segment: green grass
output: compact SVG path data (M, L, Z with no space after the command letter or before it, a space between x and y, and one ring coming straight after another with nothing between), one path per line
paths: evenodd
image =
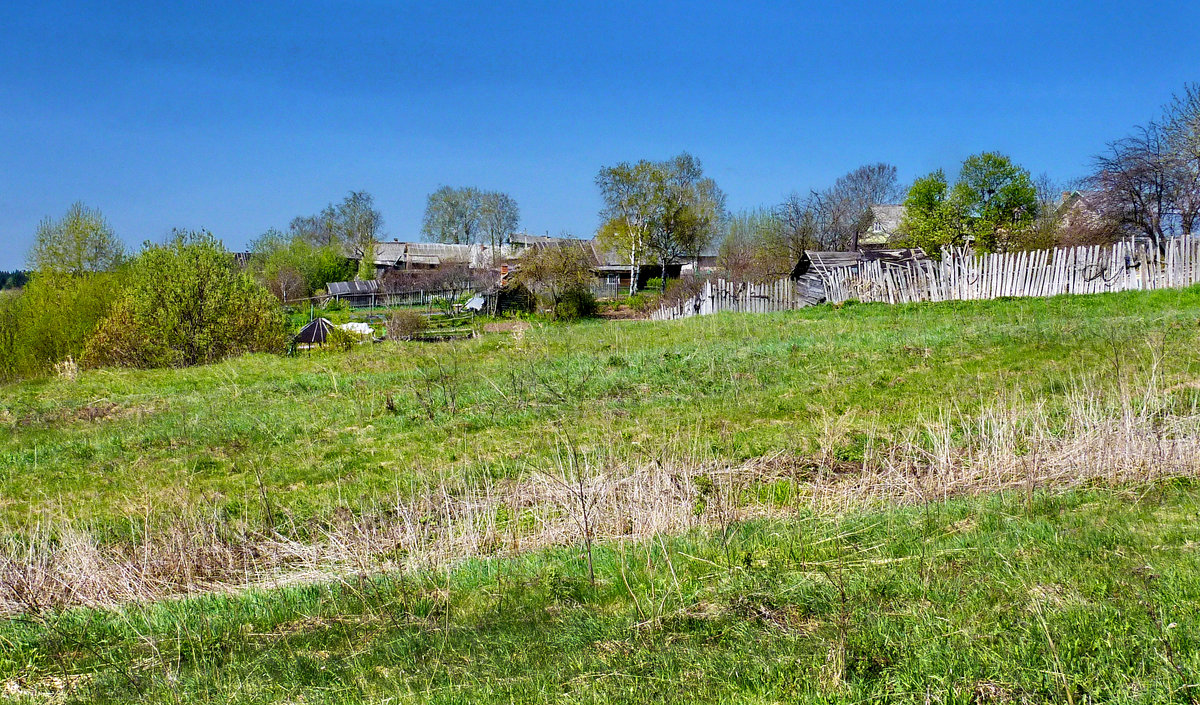
M812 454L836 427L846 446L836 451L851 458L868 435L884 443L948 412L969 413L1019 395L1044 402L1052 409L1079 383L1107 385L1148 367L1153 354L1163 353L1162 371L1167 388L1196 381L1200 335L1200 290L906 306L858 305L755 316L726 314L673 322L596 322L538 327L518 339L504 333L458 342L367 345L349 354L304 354L292 359L257 355L185 370L96 370L74 380L52 378L0 386L0 523L20 527L44 519L119 527L132 516L172 516L198 506L214 507L223 518L257 520L266 492L276 511L298 523L325 517L339 507L402 490L412 478L437 474L502 477L549 465L565 443L586 451L648 460L666 452L735 461L777 451Z
M327 582L209 594L109 609L30 610L0 622L0 698L31 702L312 703L640 702L1185 703L1200 698L1200 486L1182 477L1123 487L1039 488L902 507L860 507L840 515L814 513L795 477L750 486L735 501L776 506L776 518L697 529L685 535L596 545L594 584L579 546L453 562L441 571L351 575ZM70 524L138 561L143 518L183 532L206 526L214 532L146 546L182 552L273 518L272 528L304 541L357 507L383 509L382 497L437 485L456 493L476 479L511 479L555 464L565 449L616 462L743 460L774 453L819 457L834 472L862 459L866 445L902 442L924 423L965 422L992 406L1038 404L1043 421L1065 413L1078 390L1139 392L1152 379L1163 410L1193 413L1200 398L1200 288L1178 291L908 306L854 305L757 316L727 314L667 323L607 322L547 326L453 343L384 344L290 358L253 356L185 370L102 370L0 386L0 576L13 581ZM1167 446L1193 431L1156 415L1145 422ZM20 536L40 523L45 540L26 557Z
M597 583L590 584L580 552L563 548L514 558L473 561L446 572L349 580L339 583L182 600L110 611L79 610L0 623L0 685L31 701L209 703L485 703L854 702L953 703L1194 703L1200 673L1200 489L1179 479L1124 493L1094 489L1054 495L993 496L833 518L798 515L639 544L609 545L597 551Z

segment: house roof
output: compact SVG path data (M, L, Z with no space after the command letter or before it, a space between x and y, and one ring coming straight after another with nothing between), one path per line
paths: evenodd
M373 252L376 266L399 267L415 264L430 266L437 266L449 264L465 264L472 267L490 266L492 249L489 245L477 244L470 245L420 242L393 242L375 242ZM512 252L510 247L502 246L498 248L500 257L510 256ZM361 259L362 254L361 249L356 252L356 256Z
M508 242L513 245L528 246L551 244L564 240L567 240L571 238L557 238L548 236L525 233L513 233L508 238Z
M820 251L806 250L796 268L796 275L802 275L811 272L826 273L833 269L854 266L867 261L880 261L898 264L929 259L927 254L919 247L909 249L891 249L848 251Z
M365 281L357 280L355 281L329 282L326 286L326 290L329 295L353 295L377 293L379 289L377 280L369 280Z

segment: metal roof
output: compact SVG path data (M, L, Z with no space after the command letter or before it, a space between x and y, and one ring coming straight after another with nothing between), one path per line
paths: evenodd
M368 280L364 281L328 282L326 289L329 295L348 295L369 294L378 293L379 289L379 283L375 280Z

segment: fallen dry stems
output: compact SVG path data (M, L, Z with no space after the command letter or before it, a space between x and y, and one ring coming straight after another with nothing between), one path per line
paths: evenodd
M463 559L619 539L642 539L797 511L842 512L889 504L926 502L982 493L1060 490L1086 483L1125 485L1200 474L1200 415L1195 408L1167 409L1155 394L1109 402L1101 395L1079 393L1055 415L1039 403L1016 403L990 409L965 422L944 418L891 445L868 444L860 463L834 462L831 448L840 441L832 429L819 452L809 457L776 454L733 465L684 457L633 465L567 452L555 467L531 471L518 479L470 484L450 477L431 478L425 486L332 522L316 540L300 540L280 532L236 531L216 518L181 518L164 530L137 540L103 543L77 528L41 525L10 536L0 547L0 611L32 613L78 605L99 607L196 593L307 582L384 570L415 570L446 566ZM789 481L797 499L782 506L754 500L753 485Z

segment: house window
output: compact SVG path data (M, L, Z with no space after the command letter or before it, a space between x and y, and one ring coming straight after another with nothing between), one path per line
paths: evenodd
M620 285L620 276L611 274L606 276L605 284L609 286L616 286Z

